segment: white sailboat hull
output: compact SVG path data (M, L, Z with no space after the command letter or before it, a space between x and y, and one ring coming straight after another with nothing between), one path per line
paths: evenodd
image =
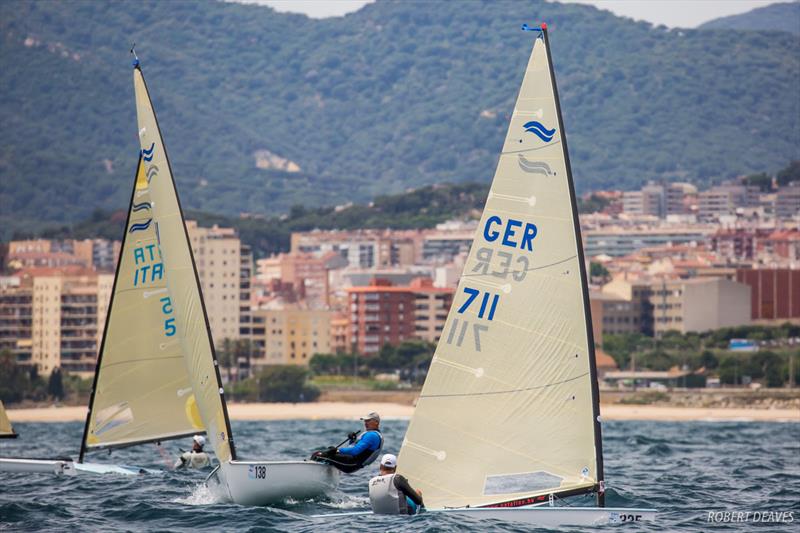
M472 508L431 510L423 513L427 515L445 514L462 516L471 522L475 520L496 520L516 522L540 527L582 526L613 525L642 522L653 522L656 518L656 510L652 509L577 507L539 507L501 508ZM313 519L327 519L362 516L379 516L370 511L360 512L339 513L322 515L312 515Z
M76 475L75 466L72 460L48 459L0 458L0 472L15 473L43 473L61 475Z
M160 471L132 466L96 463L78 463L68 459L35 459L13 458L0 458L0 472L15 473L41 473L61 475L98 474L110 474L131 475L152 474L161 473Z
M339 471L331 466L312 461L239 461L235 460L225 463L214 470L207 480L208 486L221 497L233 503L249 506L261 506L281 502L288 498L297 499L305 499L323 495L335 489L339 481Z

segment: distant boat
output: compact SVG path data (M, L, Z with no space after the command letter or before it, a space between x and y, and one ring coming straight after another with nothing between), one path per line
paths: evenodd
M244 505L264 505L288 498L307 498L325 493L338 485L339 473L334 467L313 461L244 461L237 458L215 351L198 275L173 176L157 120L138 59L134 63L133 76L142 159L141 176L132 200L141 206L132 217L126 237L138 240L129 259L132 268L127 277L133 280L136 293L126 297L153 303L146 311L128 313L128 336L143 334L160 335L158 356L168 351L174 355L169 359L173 367L175 386L184 386L184 373L189 372L185 399L189 421L207 430L208 442L213 448L219 464L209 477L209 484L225 499ZM126 407L118 403L109 420L113 425L115 416L127 421ZM174 430L181 427L176 419L163 426ZM169 389L174 399L175 387ZM184 365L184 371L177 369L180 364ZM119 371L120 380L125 371Z
M575 195L546 28L522 27L537 34L486 205L439 342L399 454L397 471L407 477L412 487L421 490L428 512L515 521L545 527L654 520L654 509L604 508L604 480L598 386L586 276ZM567 497L595 494L598 507L560 506Z
M16 438L18 435L14 431L10 421L5 410L3 403L0 400L0 438Z

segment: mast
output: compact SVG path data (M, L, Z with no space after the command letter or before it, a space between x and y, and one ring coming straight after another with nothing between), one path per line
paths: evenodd
M142 164L142 158L140 153L137 163L126 220L123 230L123 234L116 266L114 278L101 341L96 362L95 369L88 407L81 444L78 463L83 463L86 450L86 442L89 430L98 382L107 335L111 317L119 274L125 248L125 244L132 211L132 207L135 199L136 184Z
M586 330L588 345L592 395L594 433L598 484L597 489L597 505L601 507L605 506L605 495L601 427L599 407L599 391L594 340L585 260L573 177L559 97L555 73L551 54L547 27L546 23L542 23L541 28L550 71L558 121L561 128L561 138L566 165L567 180L569 188L574 230L578 254L581 284L583 294Z
M222 437L222 441L227 443L230 453L230 459L235 460L236 454L229 416L217 358L210 324L203 296L198 272L188 232L182 207L174 178L170 161L157 116L138 57L132 48L131 52L134 56L133 67L140 75L149 107L152 112L157 132L157 137L160 141L161 147L164 151L164 156L169 172L169 177L180 217L184 242L187 249L191 264L195 286L197 290L205 326L205 330L212 360L215 380L227 435ZM211 415L204 412L202 406L199 406L199 410L211 438L211 443L219 458L220 454L217 449L217 443L218 435L211 435L212 429L206 416ZM198 392L195 388L195 396L198 396ZM192 373L190 368L190 380L192 377ZM194 380L192 380L194 389Z

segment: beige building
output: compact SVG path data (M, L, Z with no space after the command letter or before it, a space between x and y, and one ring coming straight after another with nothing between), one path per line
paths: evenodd
M260 353L251 360L254 367L269 365L307 365L315 353L331 353L331 322L334 316L333 311L298 309L268 309L252 310L252 340Z
M414 337L434 343L438 342L444 327L448 313L453 301L454 289L434 287L432 280L425 278L418 278L411 281L409 287L414 295L414 322L415 326Z
M40 374L48 375L56 368L85 377L91 376L94 371L113 283L113 275L86 273L66 275L56 271L40 271L21 276L19 286L4 285L0 290L0 349L7 349L14 353L19 363L36 366Z
M750 287L744 284L721 278L696 278L685 280L681 279L656 281L652 283L650 299L653 310L654 333L658 336L669 330L676 330L682 333L706 331L726 327L745 325L750 322L751 295Z
M242 280L240 279L242 263L242 247L241 242L233 228L221 228L215 225L210 228L198 227L196 222L187 220L186 224L195 259L209 321L215 343L219 346L224 339L236 339L240 338ZM249 287L249 274L247 282Z
M613 334L635 333L641 331L641 312L636 303L629 298L623 298L606 292L590 292L590 298L591 312L595 344L602 346L604 335Z

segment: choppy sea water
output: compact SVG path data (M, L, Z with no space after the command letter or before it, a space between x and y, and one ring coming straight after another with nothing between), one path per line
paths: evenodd
M604 427L604 452L609 506L651 507L660 510L656 524L605 526L643 531L775 531L796 532L800 530L800 423L701 422L605 422ZM354 517L328 521L310 520L307 515L367 509L367 482L377 469L373 467L350 476L343 476L339 492L328 498L311 501L288 501L270 508L250 508L218 503L202 483L206 473L185 471L134 477L111 475L56 476L43 474L0 474L0 530L21 531L271 531L292 532L319 531L527 531L528 527L510 522L466 521L462 518L428 514L411 517ZM233 431L241 458L294 459L305 457L315 448L340 442L346 433L359 428L353 421L274 421L266 422L233 422ZM0 440L0 457L47 457L77 454L83 423L21 423L14 425L21 436L15 440ZM164 443L160 450L154 443L108 453L93 454L88 460L164 469L177 455L179 446L189 447L188 441ZM765 513L790 513L794 522L708 522L708 513L714 511L761 513L759 518L776 518ZM397 453L408 421L385 420L386 451ZM575 504L590 504L578 498ZM557 531L579 531L567 527Z

